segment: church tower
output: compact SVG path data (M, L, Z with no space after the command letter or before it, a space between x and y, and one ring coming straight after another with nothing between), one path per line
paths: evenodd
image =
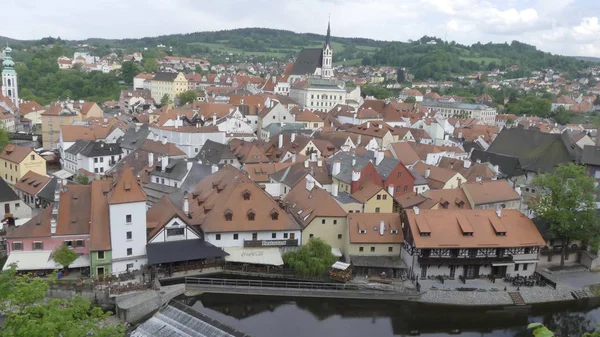
M18 109L19 104L18 93L17 74L14 68L15 64L11 56L12 49L8 45L4 51L5 55L5 58L2 64L3 65L2 76L2 95L10 99Z
M329 20L328 25L326 38L323 49L322 64L322 70L321 74L322 78L328 79L333 77L332 60L332 48L330 42L330 22Z

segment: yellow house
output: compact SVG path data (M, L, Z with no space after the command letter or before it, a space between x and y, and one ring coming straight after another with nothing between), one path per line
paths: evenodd
M357 275L379 276L382 272L393 278L400 276L400 270L404 267L400 257L403 238L400 215L396 213L381 214L381 213L348 214L348 233L346 242L347 248L348 258L353 265Z
M358 201L363 204L363 208L362 213L393 213L393 206L394 198L382 187L372 183L367 183L360 186L358 190L354 192L351 196Z
M337 249L343 255L347 231L347 214L337 203L334 199L331 194L315 185L313 178L308 174L304 182L300 182L285 196L284 201L290 212L301 225L303 227L302 236L302 244L308 244L309 240L313 238L320 238L330 245L333 249Z
M170 101L174 101L175 97L184 92L188 90L188 81L185 76L182 72L176 73L159 72L152 78L150 86L151 92L152 97L157 103L160 102L164 95L168 96Z
M13 185L27 173L31 171L41 175L46 175L46 160L40 156L30 147L23 147L12 144L8 144L0 154L0 175L9 184Z
M438 167L433 165L429 165L419 161L417 164L413 166L413 170L415 171L425 178L428 184L431 189L452 189L459 188L462 184L466 183L467 179L459 173L450 169Z
M76 102L72 101L68 101L64 102L54 102L46 111L41 114L42 130L43 148L47 150L53 150L58 148L59 139L61 127L65 125L72 125L74 122L83 120L91 117L102 118L104 114L102 109L95 102L88 102L80 101Z

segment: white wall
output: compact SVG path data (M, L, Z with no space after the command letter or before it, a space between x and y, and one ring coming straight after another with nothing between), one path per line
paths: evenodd
M30 206L22 200L18 199L12 201L0 202L0 214L5 214L5 205L8 204L10 209L9 208L10 213L16 218L21 219L27 219L32 217L32 210Z
M109 206L109 211L111 238L113 269L113 273L125 272L129 262L134 264L133 270L139 269L143 264L147 264L146 251L146 209L147 211L146 202L141 202L118 204ZM132 231L132 239L127 241L126 234L128 231ZM130 225L126 223L126 217L129 213L132 217ZM127 251L128 247L132 249L132 255L128 256Z
M175 217L160 231L155 236L149 243L153 243L166 242L183 240L198 239L199 237L195 232L191 230L186 226L184 221L177 217ZM174 228L184 228L184 234L179 236L167 236L167 231L164 229L171 229Z
M159 128L151 127L151 131L158 136L161 141L165 136L168 142L173 143L186 154L188 158L195 157L206 141L210 139L211 140L220 143L225 144L227 140L225 132L201 133L182 132L175 130L164 130Z
M257 232L258 236L258 240L281 240L290 239L291 233L294 233L295 237L298 241L298 245L301 245L301 230L289 231L256 231L248 232L237 232L238 236L238 240L233 239L235 232L219 233L205 233L205 241L209 242L214 245L218 247L243 247L244 244L244 240L252 240L252 234ZM217 234L221 236L220 240L215 239ZM276 238L272 238L272 233L276 233ZM288 234L287 238L283 237L286 232Z

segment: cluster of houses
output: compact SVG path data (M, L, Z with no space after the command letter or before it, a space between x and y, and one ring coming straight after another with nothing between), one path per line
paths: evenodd
M109 72L121 69L121 64L118 60L118 54L112 53L102 58L97 56L92 55L88 52L75 52L72 58L65 56L61 56L57 58L57 63L60 69L66 70L71 69L77 66L84 71L100 71L104 73L109 73ZM125 60L130 60L141 61L143 57L141 53L137 52L132 55L128 55L123 58Z

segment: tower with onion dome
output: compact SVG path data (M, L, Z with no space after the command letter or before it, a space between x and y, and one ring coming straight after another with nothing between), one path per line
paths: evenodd
M11 100L15 106L19 107L18 89L17 74L15 68L15 64L11 57L12 49L8 46L4 49L5 57L2 63L3 67L2 74L2 94Z

